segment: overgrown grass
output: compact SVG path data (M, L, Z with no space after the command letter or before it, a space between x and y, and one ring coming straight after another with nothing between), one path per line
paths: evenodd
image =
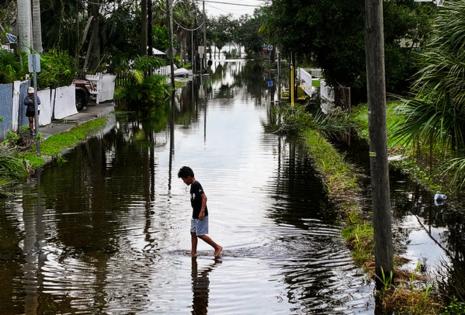
M427 143L419 143L407 145L399 143L398 139L394 138L394 133L397 127L400 126L405 119L403 115L399 112L400 102L387 102L386 118L389 156L401 156L402 158L389 162L395 167L408 175L413 179L425 187L432 191L440 191L451 193L456 188L451 186L449 182L445 176L444 171L440 164L447 160L448 153L440 146L431 146ZM361 104L353 109L351 116L352 120L355 124L358 135L362 138L368 141L369 128L368 127L368 108L367 104Z

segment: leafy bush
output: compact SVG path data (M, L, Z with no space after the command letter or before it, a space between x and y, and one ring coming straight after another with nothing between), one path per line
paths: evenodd
M135 70L130 73L131 77L126 86L118 87L115 93L115 100L124 100L129 107L149 107L161 104L166 100L169 95L169 89L164 76L156 75L151 75L144 78L143 72L139 70Z
M68 53L56 50L52 50L48 52L41 55L41 71L38 77L38 85L43 88L49 87L53 87L66 86L71 84L76 72L74 60Z
M287 104L279 107L274 107L272 112L273 120L267 125L265 127L268 131L279 134L284 134L292 136L296 136L305 130L311 127L315 124L314 120L311 114L307 112L304 107L300 105L296 105L293 107Z
M138 56L134 61L133 69L141 71L144 72L150 72L152 69L161 67L165 64L163 60L159 58L151 56Z
M20 79L25 75L26 71L26 64L22 66L20 62L18 57L14 54L5 50L0 50L0 83L10 83L16 80Z
M5 146L0 146L0 176L10 178L22 178L27 176L27 171L25 166L22 160L14 156L14 151L11 149L9 149Z
M149 107L164 102L168 96L168 85L167 85L165 76L155 75L148 75L154 68L158 68L164 65L164 61L156 57L150 56L138 56L132 65L132 71L120 74L121 76L127 75L128 77L123 86L116 87L115 98L117 100L126 102L126 105L130 107Z
M442 314L447 315L458 315L465 314L465 303L463 302L458 301L456 298L453 298L449 305L444 309Z

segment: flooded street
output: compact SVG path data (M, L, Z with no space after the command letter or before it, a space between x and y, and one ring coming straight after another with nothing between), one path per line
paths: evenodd
M400 269L419 272L433 280L442 294L462 296L465 292L465 220L463 214L463 208L465 204L463 199L454 199L439 203L434 201L434 193L427 190L394 167L390 167L391 200L393 215L393 235L397 253L407 259ZM353 134L351 136L333 137L332 141L340 151L344 153L349 161L357 167L362 175L361 185L366 199L364 203L367 212L371 207L368 149L368 144Z
M308 158L299 146L275 135L265 133L263 123L267 123L272 92L267 89L262 67L254 63L231 62L213 65L211 80L205 79L202 86L197 82L194 87L190 84L176 95L176 105L147 115L118 115L116 127L108 134L91 140L66 156L66 162L47 169L14 192L13 196L0 204L0 314L82 313L101 314L349 314L357 313L372 314L374 309L373 286L360 269L355 267L340 235L340 226ZM211 247L200 241L198 259L190 258L190 223L191 211L188 187L177 177L177 172L184 164L192 167L208 198L210 235L225 247L222 261L214 261Z

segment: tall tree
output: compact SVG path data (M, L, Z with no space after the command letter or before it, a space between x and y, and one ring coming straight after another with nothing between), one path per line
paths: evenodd
M140 50L142 55L145 55L147 51L147 28L148 22L147 17L147 0L141 0L140 6L141 6L141 33L141 50Z
M363 27L365 10L363 0L324 0L318 1L296 0L273 0L272 5L265 10L267 27L271 32L273 42L279 44L284 53L292 51L298 55L300 60L305 59L322 68L328 83L336 86L340 84L356 88L361 95L365 95L366 85L365 64L364 31ZM417 70L415 59L415 52L428 36L431 19L435 12L433 4L420 4L410 0L394 0L384 2L386 61L386 81L388 90L394 92L407 91L411 77Z
M42 38L41 13L40 4L40 0L32 0L32 15L33 45L34 50L40 53L43 53Z
M19 46L20 50L29 53L32 46L32 23L31 4L30 0L17 0L17 8L18 12L17 23L19 39Z
M92 22L92 30L90 38L85 62L84 66L84 70L92 72L95 71L100 63L101 55L100 29L100 14L101 0L94 0L88 4L88 15L93 17Z

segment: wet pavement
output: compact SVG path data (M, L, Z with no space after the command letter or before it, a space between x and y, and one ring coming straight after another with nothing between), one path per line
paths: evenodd
M265 132L263 126L270 118L270 104L275 92L266 87L266 71L260 64L238 62L214 64L212 76L178 91L174 107L168 104L146 112L118 115L115 128L107 134L90 140L65 156L66 162L45 170L16 190L11 198L0 202L0 314L84 313L91 314L368 314L374 313L373 285L359 268L355 267L341 237L341 227L305 152L298 144ZM198 259L191 260L189 230L191 213L188 188L175 176L182 165L192 166L208 197L210 235L224 246L224 255L220 261L214 259L212 250L200 241Z

